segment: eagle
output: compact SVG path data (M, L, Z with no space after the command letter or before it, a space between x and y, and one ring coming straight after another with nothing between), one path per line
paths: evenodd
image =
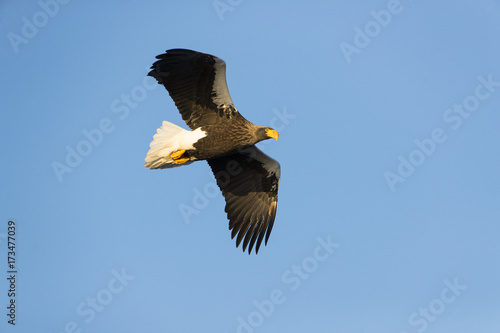
M254 245L256 255L263 240L267 244L276 216L280 175L280 164L255 146L260 141L272 138L278 140L278 131L266 126L258 126L245 119L235 107L229 93L226 81L226 65L223 60L213 55L185 49L171 49L157 56L148 75L154 78L165 87L174 102L186 124L192 130L187 130L165 120L154 136L145 160L145 167L151 169L163 169L187 165L199 160L206 160L211 168L226 203L225 209L229 223L232 238L236 237L236 248L243 242L242 249L250 254Z

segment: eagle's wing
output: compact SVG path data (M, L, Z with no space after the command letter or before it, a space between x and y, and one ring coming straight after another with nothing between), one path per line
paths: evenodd
M207 125L213 125L240 115L234 106L227 87L226 78L226 65L223 60L212 55L184 49L171 49L156 57L158 61L153 64L148 75L153 77L161 84L165 86L180 112L187 125L192 129Z
M232 239L237 235L236 246L243 240L243 252L249 244L249 255L256 242L256 254L264 237L266 245L274 223L277 207L279 181L280 177L280 166L278 162L265 154L255 146L251 146L231 155L208 160L219 186L226 201L226 211L229 221L229 229L232 229Z

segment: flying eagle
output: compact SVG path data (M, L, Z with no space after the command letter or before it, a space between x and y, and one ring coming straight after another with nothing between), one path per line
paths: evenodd
M236 237L236 247L243 241L243 252L248 248L249 255L254 245L257 254L264 236L266 246L274 223L277 208L280 167L279 163L265 154L254 145L259 142L271 138L278 140L278 132L270 127L256 125L246 120L235 107L228 91L225 74L226 66L223 60L212 55L184 49L171 49L158 56L148 75L153 77L167 89L187 125L192 131L186 130L165 120L154 136L145 160L145 167L152 169L170 168L189 164L197 160L207 160L226 201L225 211L227 215L232 238Z

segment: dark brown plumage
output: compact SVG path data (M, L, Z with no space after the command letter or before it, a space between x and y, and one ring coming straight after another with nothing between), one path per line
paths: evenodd
M186 123L193 131L187 131L165 121L155 136L146 160L146 166L153 169L174 167L200 160L207 160L215 176L226 202L226 211L233 239L237 235L236 246L243 242L243 251L251 252L254 246L256 254L263 240L267 243L276 216L278 187L280 176L280 166L278 162L263 153L254 144L265 139L278 138L278 133L270 127L258 126L246 120L235 108L227 88L224 61L212 55L181 49L172 49L159 56L148 74L165 86Z
M226 206L225 210L230 221L229 227L232 231L232 239L237 235L236 245L238 246L243 239L243 252L249 244L249 254L256 241L256 251L257 253L264 236L266 245L273 226L277 208L277 194L280 176L280 166L278 162L266 155L255 146L251 146L228 156L208 160L220 188L226 200Z

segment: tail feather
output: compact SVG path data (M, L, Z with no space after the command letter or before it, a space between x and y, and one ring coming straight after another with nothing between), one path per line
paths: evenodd
M170 156L174 152L180 149L194 149L193 144L206 134L201 129L193 131L186 130L172 123L163 120L162 126L158 129L156 134L153 136L153 140L150 144L150 148L145 159L145 168L156 169L170 168L180 166L179 164L175 164ZM195 160L191 160L181 165L186 165L191 163Z

